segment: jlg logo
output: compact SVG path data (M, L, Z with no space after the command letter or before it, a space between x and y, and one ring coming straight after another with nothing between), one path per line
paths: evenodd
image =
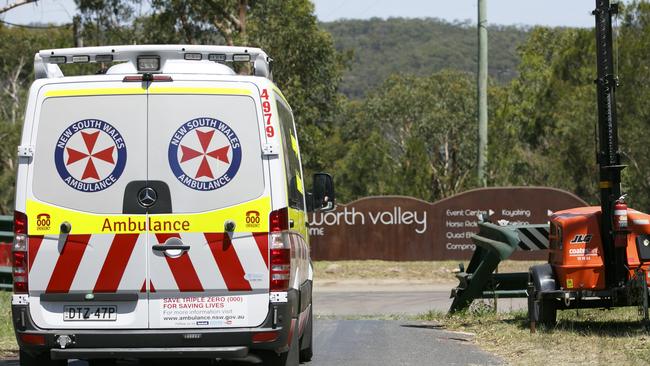
M245 217L246 227L259 227L260 225L260 213L257 211L251 210L246 213L246 219Z
M46 213L42 213L38 215L37 214L37 218L36 222L37 226L37 230L41 231L42 230L49 230L51 221L50 219L50 215Z
M593 236L592 234L578 234L580 235L576 235L570 242L572 244L588 244L591 240Z

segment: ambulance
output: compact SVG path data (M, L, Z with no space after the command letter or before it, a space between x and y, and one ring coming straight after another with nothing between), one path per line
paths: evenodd
M42 50L35 55L35 80L30 89L18 159L14 225L12 314L22 365L61 365L72 359L85 359L92 365L122 359L238 359L251 357L270 365L296 365L312 358L312 275L306 214L308 208L327 211L335 205L332 177L322 172L313 176L313 192L306 192L292 111L284 96L272 81L272 60L258 48L186 45L143 45ZM62 71L86 72L90 75L64 76Z

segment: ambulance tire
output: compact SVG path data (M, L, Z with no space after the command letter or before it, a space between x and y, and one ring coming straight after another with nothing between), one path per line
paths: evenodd
M313 309L311 305L310 307L307 324L306 325L302 336L300 340L300 351L299 358L300 362L308 362L312 360L313 354Z
M298 366L300 361L299 358L300 348L298 333L297 329L293 332L289 350L279 355L272 351L268 351L264 353L260 354L264 366Z
M67 360L52 360L49 355L49 352L45 352L35 356L28 353L20 349L19 354L19 362L20 366L62 366L67 365Z

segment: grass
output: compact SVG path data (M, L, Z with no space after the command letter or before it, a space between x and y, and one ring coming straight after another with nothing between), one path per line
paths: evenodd
M434 312L420 316L420 320L434 321L450 330L466 332L475 334L475 341L481 348L500 356L513 365L607 365L611 364L634 365L650 365L650 333L644 329L636 307L628 307L609 310L589 309L558 312L558 325L550 329L539 329L532 335L529 330L526 311L506 313L496 313L482 309L451 316Z
M15 338L11 316L11 292L5 291L0 291L0 357L5 357L17 355L17 344Z
M458 264L462 262L467 266L467 261L423 261L401 262L373 260L365 260L361 261L314 261L315 280L320 281L362 279L385 280L409 280L428 281L432 283L456 282L454 273L458 268ZM505 272L526 272L530 266L540 262L526 261L516 261L508 260L501 263L498 271Z

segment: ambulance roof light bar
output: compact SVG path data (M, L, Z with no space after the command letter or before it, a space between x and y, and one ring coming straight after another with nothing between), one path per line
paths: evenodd
M41 50L35 55L34 66L36 78L51 78L64 77L58 64L83 63L99 63L126 62L131 64L138 73L147 72L161 72L167 60L182 60L195 61L206 60L221 63L228 63L245 62L252 63L254 75L272 79L271 66L273 60L262 50L258 48L226 46L194 45L127 45L125 46L111 46L68 48Z

